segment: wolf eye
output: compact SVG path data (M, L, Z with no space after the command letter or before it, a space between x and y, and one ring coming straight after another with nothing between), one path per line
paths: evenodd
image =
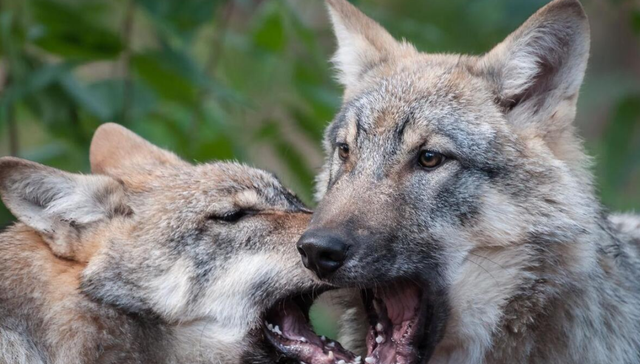
M247 210L239 210L235 211L219 215L215 214L210 215L208 219L213 220L229 223L235 223L247 216L252 214L252 212Z
M445 156L440 153L427 150L420 152L419 158L419 162L422 167L429 169L433 169L441 165L445 160Z
M344 143L339 143L337 147L338 147L338 151L339 157L342 161L345 161L349 156L350 150L348 144Z

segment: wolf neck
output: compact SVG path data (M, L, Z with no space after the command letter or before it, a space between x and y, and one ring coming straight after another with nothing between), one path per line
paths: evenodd
M497 364L518 362L523 363L571 362L592 363L630 363L639 358L640 347L627 344L637 336L640 324L633 314L640 303L640 293L636 283L640 277L632 262L640 253L637 246L632 245L630 236L621 233L608 216L595 210L591 217L579 224L585 228L573 235L535 236L526 243L509 252L494 250L477 251L471 259L491 274L490 278L480 272L479 281L463 289L480 289L485 293L473 295L475 302L467 301L468 306L453 312L451 335L443 340L431 363L448 363L459 362ZM469 297L469 293L461 293L459 288L459 298ZM635 222L640 227L640 217ZM584 344L588 337L591 343Z
M546 362L621 363L638 362L638 344L630 346L626 343L637 336L639 325L633 313L640 302L640 296L637 286L638 273L630 258L637 255L637 248L632 246L615 231L608 217L603 215L600 221L594 221L593 229L576 241L536 252L539 264L529 270L530 278L523 280L520 290L510 299L505 307L505 318L502 328L502 338L496 338L494 342L503 343L503 347L494 348L489 354L489 363L500 363L506 360L513 362ZM513 352L520 353L520 360L513 358ZM583 341L587 339L591 342L585 346Z

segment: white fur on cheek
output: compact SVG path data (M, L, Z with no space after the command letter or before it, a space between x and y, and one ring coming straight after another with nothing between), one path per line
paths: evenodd
M174 263L170 269L164 274L152 280L149 286L150 295L154 306L162 314L171 320L180 318L183 314L189 299L189 294L191 286L190 280L192 275L189 263L184 259L180 259Z
M198 303L198 311L204 316L215 319L218 327L236 335L248 331L251 325L256 322L258 313L256 299L263 299L255 296L256 282L268 281L277 282L276 278L270 279L270 277L276 277L279 273L276 266L271 262L277 262L279 257L266 254L257 254L250 256L238 256L230 260L227 264L228 270L222 272L209 288L204 296ZM230 311L230 307L235 308Z

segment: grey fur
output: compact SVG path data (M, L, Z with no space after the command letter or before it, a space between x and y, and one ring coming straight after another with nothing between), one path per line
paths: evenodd
M15 158L0 158L0 192L5 203L21 221L0 235L0 364L41 364L246 363L273 363L262 342L261 315L279 300L291 294L320 287L300 263L294 244L310 219L310 212L271 174L235 163L211 163L193 166L148 143L129 131L114 124L106 124L96 132L91 151L93 175L76 175ZM237 222L224 222L220 217L239 209L251 213Z
M329 281L345 287L359 287L408 277L433 289L448 311L447 327L429 363L621 363L640 363L640 217L633 215L608 215L596 198L589 169L590 162L573 127L578 90L583 79L589 51L589 27L585 13L577 0L556 0L544 7L502 43L483 56L418 53L410 44L393 41L387 32L344 0L327 0L340 47L334 60L346 92L342 109L325 134L324 146L328 157L317 181L317 197L320 202L309 228L333 229L350 242L349 258ZM364 316L356 295L347 294L342 343L362 353ZM443 153L448 160L436 170L426 170L418 165L418 152L425 149ZM341 162L336 147L339 142L350 145L349 158Z

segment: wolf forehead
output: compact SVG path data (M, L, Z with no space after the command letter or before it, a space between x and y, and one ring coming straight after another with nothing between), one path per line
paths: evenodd
M176 200L188 198L215 200L225 198L233 198L236 204L242 207L249 207L253 204L290 205L299 208L304 207L296 195L282 184L276 176L272 173L233 162L217 162L194 165L172 165L159 168L154 167L122 178L123 182L135 190L152 194L163 193L177 197Z
M443 152L457 153L460 158L474 159L480 154L486 155L500 145L515 142L507 131L506 121L496 100L497 94L491 83L474 72L476 58L469 56L437 55L418 55L410 59L395 61L378 69L369 70L368 86L353 94L346 101L325 134L326 148L333 149L335 143L348 143L353 148L372 142L383 144L388 149L384 152L393 154L399 150L411 150L422 146L439 148Z

